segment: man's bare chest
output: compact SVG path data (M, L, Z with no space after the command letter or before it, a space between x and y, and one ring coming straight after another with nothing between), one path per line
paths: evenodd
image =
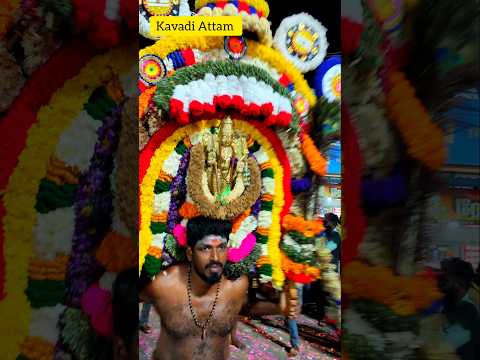
M188 337L197 336L201 336L202 330L195 323L192 311L194 312L200 325L204 324L210 316L206 330L207 334L222 337L226 337L231 331L237 319L240 308L233 303L229 302L217 302L214 312L210 315L210 311L212 307L212 303L204 302L193 302L191 310L187 300L186 302L168 307L164 306L159 311L161 319L162 327L170 336L179 340Z

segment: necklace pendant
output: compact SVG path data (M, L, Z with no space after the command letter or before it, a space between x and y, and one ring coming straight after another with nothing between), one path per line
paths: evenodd
M202 329L202 334L201 338L203 341L206 336L206 328Z

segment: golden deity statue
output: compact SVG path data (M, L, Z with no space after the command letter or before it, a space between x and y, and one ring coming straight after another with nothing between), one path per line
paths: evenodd
M219 131L215 135L207 131L203 136L202 143L206 161L206 181L208 185L208 189L211 194L211 200L222 203L227 203L241 195L248 182L248 167L245 166L247 161L248 153L245 135L235 132L233 126L233 121L228 117L222 121Z

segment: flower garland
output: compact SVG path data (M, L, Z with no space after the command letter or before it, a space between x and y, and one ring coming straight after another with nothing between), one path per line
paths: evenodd
M258 14L262 17L268 17L270 11L268 3L264 0L243 0L238 3L244 3L245 5L238 5L241 10L247 4L250 8L254 8ZM221 6L220 3L224 3L226 7L227 1L218 2L214 0L195 0L195 6L196 10L200 9L206 6L211 3L217 3L217 6Z
M302 135L302 139L301 143L302 147L302 151L309 165L311 170L316 174L323 177L326 173L327 167L327 162L320 152L316 147L313 141L308 134L304 133Z
M316 96L301 73L277 51L271 48L250 40L246 57L253 58L257 58L274 68L280 74L285 74L293 85L294 90L305 98L312 108L316 101ZM219 37L167 37L150 46L143 49L139 52L139 58L151 54L158 56L161 60L177 50L193 49L197 49L201 51L208 51L214 49L223 49L223 40Z
M98 132L99 136L88 172L82 181L76 194L75 208L76 224L72 242L72 254L67 273L67 285L65 301L68 306L76 307L80 305L81 297L87 288L99 272L100 267L95 258L95 254L88 253L95 248L104 237L107 227L111 225L105 220L110 218L112 202L111 195L109 191L110 184L109 177L113 167L113 157L118 141L121 111L121 107L115 107ZM87 230L93 227L97 230L93 233Z
M6 34L14 20L16 13L20 6L20 0L9 0L4 2L0 6L0 37L2 37Z
M341 52L343 56L350 56L354 54L359 47L363 29L363 25L350 19L346 17L341 17L341 24L342 42L341 44L342 48Z
M396 314L405 316L411 315L420 310L426 309L433 301L440 299L442 295L437 288L436 284L423 276L405 277L395 275L390 268L378 266L370 266L357 261L353 261L344 268L342 279L342 290L352 299L360 299L365 297L365 293L373 301L389 306ZM378 287L377 284L382 284L382 287ZM421 293L417 289L422 289Z
M420 161L433 170L437 169L443 165L446 158L445 140L443 131L432 120L418 99L415 97L413 88L403 73L397 72L392 72L389 77L391 88L387 95L387 106L393 121L399 130L407 145L409 154L414 158ZM416 121L412 123L412 116L414 116Z
M156 88L157 87L153 86L148 88L140 94L138 102L138 111L139 109L138 118L142 119L146 113L148 108L152 102L153 96L156 92Z
M256 150L256 142L260 145L264 152L268 157L262 162L260 154L258 150L253 153L262 169L262 163L270 162L274 176L274 184L273 203L270 223L268 222L263 223L262 211L260 211L258 219L258 227L256 231L257 242L262 243L264 236L268 234L267 254L263 250L261 254L264 258L263 265L257 262L258 272L260 275L260 281L267 282L271 279L273 286L280 289L284 281L284 276L281 266L281 259L279 246L281 238L281 231L280 226L281 220L288 210L292 200L290 190L290 168L287 155L283 149L280 139L270 130L263 125L257 122L253 122L254 128L251 128L247 122L235 122L235 127L244 132L250 134L251 137L256 140L249 148L250 151ZM269 171L265 168L262 172L262 177L269 177ZM266 261L265 256L269 259Z
M296 216L292 214L288 214L283 218L282 223L282 227L285 232L289 232L294 231L301 233L305 236L310 237L314 236L322 232L325 229L321 220L306 220L300 216Z
M154 136L140 155L140 205L139 222L140 226L139 239L139 274L147 259L148 254L147 271L153 277L160 269L161 264L159 262L166 232L166 215L163 221L163 226L155 225L151 229L151 223L154 207L154 189L157 188L159 193L164 192L169 190L171 179L176 173L178 169L179 161L176 169L170 168L169 171L173 174L168 174L161 172L163 165L172 154L180 141L188 136L191 131L196 128L201 130L205 123L199 122L188 126L177 129L176 126L167 126L167 129L157 132L158 136ZM153 231L157 232L157 238L155 242L158 246L151 247ZM156 187L157 178L160 181ZM159 151L161 145L162 152Z
M292 260L298 263L305 263L311 265L316 264L316 253L315 238L310 238L304 237L297 233L287 233L283 235L283 238L280 244L280 247L287 256Z
M362 181L362 196L365 208L370 209L381 209L402 203L407 199L407 179L402 175L394 175L389 177L377 180L375 179L366 179Z
M122 24L121 17L123 17L127 26L131 29L138 28L138 18L132 13L133 7L130 0L110 0L92 1L72 0L73 10L73 15L77 32L83 32L87 33L87 37L92 44L101 49L109 49L120 44L121 40Z
M182 124L188 124L190 115L198 117L206 115L215 115L217 108L226 109L232 107L243 115L252 116L266 116L266 122L270 125L276 124L286 126L292 121L292 127L296 127L299 121L297 113L292 111L292 107L289 97L289 91L278 83L264 70L251 65L237 63L232 61L216 62L208 62L194 65L180 69L173 75L158 83L154 100L159 109L168 112ZM259 97L261 93L265 93L265 97Z
M361 193L360 193L363 162L356 134L348 110L342 105L342 138L343 142L342 151L342 163L344 164L343 179L343 197L350 200L344 204L345 215L344 224L345 236L342 243L347 245L342 247L342 266L345 266L357 256L359 246L363 240L366 227L366 218L363 212L361 204Z
M0 123L0 134L7 134L2 139L0 145L3 156L3 170L0 174L0 189L6 189L9 178L15 169L20 152L24 149L27 131L37 119L36 115L40 107L47 103L55 91L68 79L77 74L80 69L93 55L92 51L81 43L77 41L65 46L51 57L48 62L32 75L29 80L22 89L21 93L13 103ZM4 261L2 250L0 262L0 299L4 293ZM0 222L0 247L3 251L5 235L3 229L3 222ZM0 208L4 211L0 213L0 220L5 214L5 207L4 200L0 199ZM70 63L69 67L59 66L65 63Z
M58 267L55 259L50 261L56 253L65 254L69 253L71 247L70 240L72 236L74 225L74 214L71 208L74 193L68 194L68 203L50 201L61 188L68 185L78 185L78 178L71 172L78 173L77 168L65 164L74 164L80 149L82 153L89 154L93 152L94 143L88 140L92 138L96 139L96 125L92 128L87 125L100 121L82 113L74 119L72 124L61 136L57 145L56 152L65 162L52 157L48 166L46 179L53 178L55 182L47 182L43 179L39 187L36 208L39 212L36 228L34 233L35 243L35 258L48 260L41 265L48 267L47 273L33 272L31 262L29 272L28 287L25 293L33 309L30 324L30 337L35 336L47 340L51 344L57 342L58 334L56 323L58 318L64 307L61 303L63 302L65 289L64 279L67 265L63 257L56 256L61 262ZM104 93L97 88L90 96L87 103L82 106L93 116L103 113L97 109L106 105ZM46 201L50 199L47 207L39 205L40 201ZM84 121L85 128L78 127L78 123ZM79 135L83 138L82 143L77 141ZM36 266L32 266L36 270L42 271ZM64 181L69 181L76 184L69 184ZM28 336L23 343L28 343ZM82 131L71 131L71 129L77 129ZM73 146L75 152L70 151ZM76 186L72 188L76 192ZM48 188L44 185L48 183Z
M111 311L110 290L99 290L104 297L96 296L92 284L99 276L103 270L92 250L96 248L102 240L105 233L110 226L110 215L112 211L112 195L110 191L110 174L113 168L113 159L118 142L122 104L113 108L104 121L103 125L98 131L98 139L88 172L82 180L77 191L75 204L76 224L72 242L72 254L68 267L66 280L65 303L70 307L81 307L89 317L93 328L99 335L108 336L111 332ZM65 319L61 329L62 335L57 346L57 351L61 350L65 336L64 331L70 326ZM94 232L87 229L95 228ZM99 305L94 307L88 304ZM107 272L103 275L112 274Z
M291 260L289 256L282 252L282 268L285 273L287 278L293 281L302 283L307 284L321 278L321 270L317 267L306 264L296 262Z
M143 266L143 260L148 253L154 249L150 249L153 244L148 240L158 225L153 225L152 229L144 219L152 218L152 212L154 204L154 194L148 195L148 188L153 189L156 181L154 174L159 174L162 166L165 172L165 165L161 165L169 158L181 139L189 135L193 145L199 141L198 136L192 138L193 134L200 131L207 126L211 126L215 121L198 122L179 129L175 132L173 132L174 127L169 130L173 135L169 137L161 136L165 138L162 143L159 135L155 134L152 140L157 144L161 143L152 157L153 147L150 142L141 154L140 163L146 165L150 159L150 166L143 177L140 175L141 183L141 204L140 215L141 219L140 232L141 239L139 261L141 266ZM257 153L258 157L263 159L260 164L266 161L271 162L271 155L274 159L280 154L287 176L289 173L288 161L279 140L273 140L275 137L273 132L257 122L246 123L242 121L235 120L235 128L254 137L260 138L267 137L261 144L262 148L267 145L268 158ZM148 261L154 261L157 265L149 269L153 274L159 269L162 244L166 237L167 233L160 227L156 237L155 243L157 244L155 252L156 256L150 257ZM277 178L275 188L280 188L284 187L288 192L283 200L283 194L277 195L277 200L282 199L281 203L288 209L291 202L291 195L289 195L290 183L282 177ZM261 230L265 234L259 239L266 244L270 244L270 240L273 231ZM264 221L267 227L273 226L276 220L268 220L269 216L259 214L260 218ZM174 176L178 170L178 165L168 170L170 176ZM255 145L252 141L250 150L256 150L260 149L260 142ZM265 250L265 254L272 253L275 260L275 251ZM266 167L262 172L262 175L269 175L269 172ZM162 186L163 191L171 189L170 185ZM282 213L288 211L280 205L279 209ZM275 279L280 278L277 271L275 274ZM255 129L261 127L262 133ZM280 170L274 170L273 173L277 174ZM279 237L278 235L277 246L278 248ZM146 181L149 181L149 185L146 185ZM158 132L164 134L163 130ZM165 203L164 207L169 208ZM259 228L262 222L259 221ZM273 142L274 149L271 148ZM266 188L271 188L268 184ZM166 218L161 221L167 221ZM260 238L257 234L257 240Z
M103 240L100 246L96 251L96 258L99 264L100 264L105 268L107 272L113 272L118 273L126 269L133 267L137 264L138 260L136 253L137 250L132 240L114 231L110 231Z
M4 221L5 239L16 239L14 243L7 241L5 245L5 252L8 258L12 260L7 263L7 276L6 287L8 295L0 304L0 313L3 319L2 324L8 328L12 336L3 340L0 345L6 357L10 358L16 355L21 338L26 332L30 315L29 307L23 292L26 286L26 278L21 274L27 274L28 258L31 253L30 235L22 229L33 228L36 213L24 211L34 202L35 186L45 174L47 169L48 159L51 155L56 141L60 134L75 115L79 108L85 101L94 86L108 79L111 74L108 64L115 70L129 68L125 56L118 55L126 50L119 49L108 54L100 56L91 61L78 75L65 84L61 92L56 93L52 98L49 105L39 110L37 123L31 127L27 146L20 157L17 169L10 178L4 200L7 211ZM40 91L37 95L40 100L40 104L45 100ZM53 85L60 77L52 76ZM76 94L75 102L70 98L72 93ZM107 74L97 69L108 69ZM55 119L55 123L51 124L51 119ZM17 310L21 307L20 316ZM84 55L80 55L80 59L84 59ZM16 311L10 311L14 306Z
M257 33L259 42L267 46L271 46L273 42L270 24L265 16L263 17L257 14L250 14L231 3L230 3L222 7L213 7L205 6L198 11L197 15L202 16L234 16L241 15L242 19L242 27L243 31L252 31Z

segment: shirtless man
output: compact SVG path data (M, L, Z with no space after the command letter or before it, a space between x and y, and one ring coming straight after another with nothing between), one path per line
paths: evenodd
M142 296L154 305L161 319L161 331L154 357L157 360L197 360L223 360L228 358L229 354L230 335L238 318L238 314L247 301L248 281L247 275L233 281L222 276L227 259L227 241L232 228L229 221L214 220L202 217L190 219L187 226L187 253L188 263L172 266L157 276L142 292Z

